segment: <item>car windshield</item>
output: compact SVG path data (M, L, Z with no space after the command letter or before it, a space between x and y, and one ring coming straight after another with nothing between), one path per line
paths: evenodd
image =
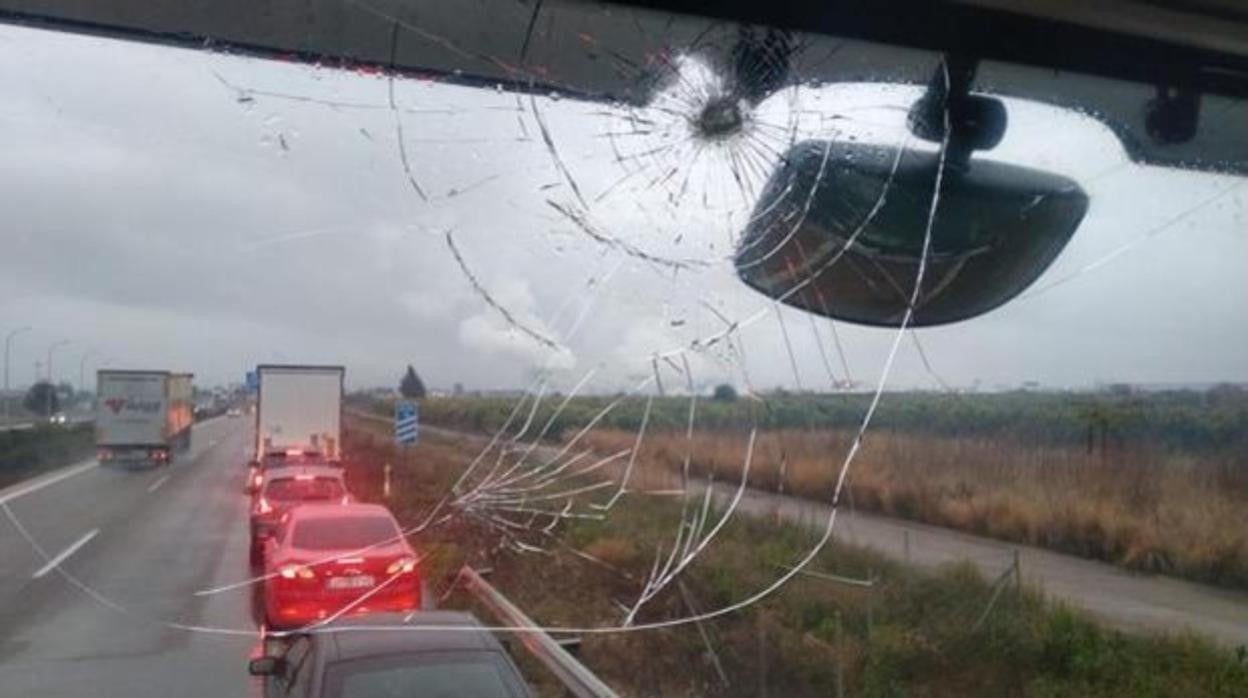
M311 550L350 550L364 548L396 539L400 533L392 520L386 517L376 516L346 516L340 517L313 518L297 520L293 525L291 545L296 548Z
M1243 0L825 0L661 2L650 0L0 0L0 695L237 696L305 694L304 675L276 659L312 645L308 667L331 661L309 637L356 625L373 655L402 654L410 630L462 651L461 620L491 629L534 695L709 696L1248 696L1248 3ZM358 680L425 684L404 662ZM345 554L392 539L378 554Z
M345 489L339 479L326 477L317 477L313 478L280 478L271 480L265 485L264 496L268 500L284 501L337 500L346 494Z
M409 655L396 655L380 659L360 660L333 663L326 670L327 696L347 698L403 698L413 695L413 688L418 686L420 695L450 698L504 697L517 695L503 657L495 652L429 652Z

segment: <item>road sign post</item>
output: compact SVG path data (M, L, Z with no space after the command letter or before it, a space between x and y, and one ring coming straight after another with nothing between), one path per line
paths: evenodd
M416 444L419 436L418 423L418 406L415 402L407 401L398 401L395 406L394 429L394 437L396 445L405 446Z

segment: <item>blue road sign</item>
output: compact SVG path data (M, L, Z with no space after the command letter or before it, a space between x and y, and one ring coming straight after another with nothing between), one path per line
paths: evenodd
M246 374L245 383L246 387L249 392L257 392L259 383L257 371L248 371Z
M405 445L415 444L418 440L418 407L416 403L407 401L398 401L395 406L394 429L394 436L396 444Z

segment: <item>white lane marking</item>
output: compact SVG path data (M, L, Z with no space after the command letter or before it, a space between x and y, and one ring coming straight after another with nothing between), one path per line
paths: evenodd
M37 579L42 577L60 565L66 559L92 539L99 533L99 528L92 530L52 559L47 564L32 575L32 579Z
M147 489L147 493L154 493L158 489L169 479L170 475L166 474L158 479L151 485Z
M97 467L98 463L92 459L92 461L71 467L44 478L35 480L28 485L22 486L0 495L0 502L8 502L39 490L43 488L69 478Z

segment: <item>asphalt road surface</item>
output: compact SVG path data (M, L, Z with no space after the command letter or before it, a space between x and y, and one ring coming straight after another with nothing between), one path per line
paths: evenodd
M0 692L6 696L258 696L258 687L245 671L256 638L212 632L210 627L254 632L247 589L211 596L194 596L196 590L238 581L248 575L246 498L242 493L250 420L219 418L194 425L191 451L179 455L170 466L138 471L98 466L91 460L0 491ZM48 563L56 561L89 589L77 588ZM170 623L205 627L199 631L170 627ZM44 551L33 549L27 535Z

